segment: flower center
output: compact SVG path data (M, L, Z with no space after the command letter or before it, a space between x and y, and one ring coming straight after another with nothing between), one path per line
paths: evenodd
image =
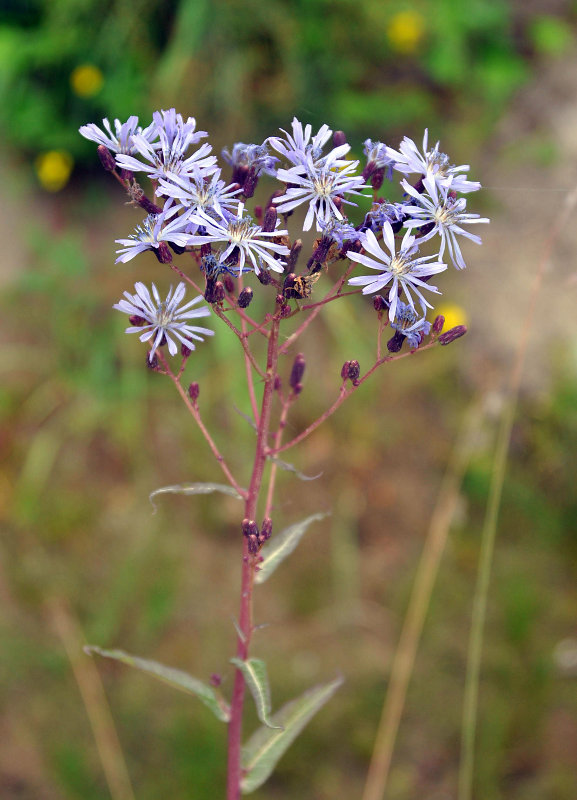
M229 223L228 231L230 241L240 245L244 241L252 239L257 229L252 223L252 219L248 218L247 219L235 220Z
M410 272L412 262L402 254L400 254L394 257L393 257L390 263L389 270L392 273L397 276L401 276Z
M442 177L446 176L448 168L450 167L450 162L449 158L446 154L442 153L436 149L426 153L427 168L428 172Z
M314 178L313 185L316 194L321 197L329 197L333 194L334 188L334 175L328 172L321 172Z

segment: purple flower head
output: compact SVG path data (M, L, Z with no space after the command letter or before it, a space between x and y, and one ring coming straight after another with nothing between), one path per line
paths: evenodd
M342 219L340 220L331 216L328 220L319 220L319 225L322 232L322 237L326 239L330 239L338 244L339 248L343 247L345 241L354 241L360 238L360 234L353 225Z
M138 116L132 116L123 124L118 119L114 119L114 132L107 117L102 120L106 133L95 124L91 123L80 127L79 132L84 137L106 147L113 153L133 154L136 149L132 138L136 134L141 136L148 142L152 141L156 135L155 125L152 124L143 130L138 124Z
M141 225L137 226L134 233L125 239L115 241L123 247L117 250L118 256L116 263L121 262L125 263L146 250L158 249L161 242L171 243L180 247L186 247L190 242L190 235L187 231L189 223L186 217L176 217L167 223L168 215L166 211L161 214L152 214L147 216ZM177 210L172 208L172 214Z
M208 135L205 131L195 131L196 121L190 117L185 123L181 116L172 109L169 111L155 112L153 121L159 141L150 142L138 134L133 137L134 147L143 160L122 154L117 155L116 160L120 167L135 172L146 172L151 179L169 178L173 175L182 176L191 176L196 171L201 171L205 175L211 175L217 170L215 157L209 155L212 149L208 142L201 145L199 149L190 155L187 155L189 148Z
M211 311L205 306L194 309L193 307L202 301L202 296L198 296L184 305L179 306L185 295L185 284L180 282L173 294L172 286L165 300L162 302L154 284L152 284L152 297L148 288L139 282L135 284L136 295L124 291L124 298L112 307L126 314L144 319L145 324L140 326L132 326L126 329L126 333L140 333L140 341L153 341L148 358L152 362L157 348L166 342L170 355L175 356L179 349L174 338L191 350L196 349L193 340L203 341L203 336L213 336L215 331L189 324L187 320L209 316Z
M327 125L323 125L315 135L311 137L313 127L308 123L303 130L303 124L294 117L292 123L292 135L283 129L280 130L285 134L285 139L278 137L271 137L267 140L271 147L281 154L286 160L293 164L293 169L301 173L307 171L310 163L319 166L328 160L335 166L341 166L350 162L339 161L350 149L350 145L344 143L332 149L326 156L322 156L323 147L331 137L332 131Z
M433 226L419 241L425 241L438 234L442 240L438 258L442 258L447 246L453 264L458 270L466 267L456 236L459 235L481 245L481 238L461 228L462 224L489 223L489 218L481 218L478 214L466 213L466 198L456 199L447 187L438 187L434 180L425 178L424 184L430 194L420 193L404 179L401 185L417 204L404 206L405 212L410 219L406 220L404 225L410 229L426 226Z
M194 168L190 176L182 177L175 175L170 175L169 179L160 178L157 194L174 198L182 209L189 215L200 210L208 211L213 208L217 215L222 216L225 209L236 209L237 201L235 197L242 190L231 185L225 187L225 182L220 179L220 170L215 171L213 175L208 176L198 169Z
M428 150L428 132L426 128L423 140L423 152L421 153L412 139L404 137L398 151L387 147L389 156L395 161L394 168L405 174L417 173L433 181L440 187L446 187L458 192L468 192L475 191L481 188L481 183L474 181L470 181L461 173L468 172L469 165L454 166L450 162L449 156L439 151L439 141L432 150Z
M388 180L392 180L393 170L395 163L394 158L391 157L388 146L380 142L373 142L370 138L364 141L364 147L363 151L367 160L367 165L363 174L366 181L372 175L375 170L384 170L384 174Z
M256 176L262 172L274 177L276 170L276 163L280 160L269 153L266 146L266 142L260 145L254 144L246 144L239 142L234 144L231 153L226 148L222 150L222 156L226 162L233 167L233 180L239 183L243 183L243 177L251 169ZM236 173L240 174L241 178L237 180Z
M207 213L200 211L190 216L190 222L203 227L205 235L191 235L189 244L200 245L215 242L222 242L228 245L220 255L219 261L224 264L236 249L238 253L238 270L241 275L248 258L251 262L257 276L264 261L275 272L283 272L285 265L277 260L269 251L278 255L289 255L290 251L286 245L277 244L270 239L289 235L287 230L278 230L265 233L260 226L256 225L250 216L244 216L244 203L239 203L236 218L229 214L219 220L212 219Z
M344 219L339 207L341 202L354 206L355 204L343 198L345 194L361 195L361 189L368 188L361 177L353 174L358 166L358 161L345 161L328 159L315 163L309 155L304 173L304 167L299 166L286 170L281 168L277 172L277 178L288 184L285 194L272 200L281 213L287 213L303 203L308 202L309 206L303 226L304 231L310 230L314 219L317 231L321 231L321 223L328 223L331 218ZM338 198L339 204L334 203Z
M349 252L348 258L379 272L377 276L360 276L349 279L349 284L363 287L363 294L378 292L386 286L392 283L388 296L390 322L394 320L401 290L403 292L410 306L414 309L413 291L419 300L422 308L432 307L422 293L423 288L435 293L440 293L436 287L428 284L424 279L445 270L447 265L438 261L430 263L437 255L413 258L418 251L414 236L407 230L397 254L393 231L390 223L385 221L382 231L384 243L388 251L382 248L371 230L366 231L361 237L364 249L369 254Z
M431 328L431 323L427 321L424 316L420 317L413 307L398 300L394 321L391 322L391 327L406 337L410 347L414 349L420 345L423 336L429 335Z
M402 226L406 216L405 211L405 205L400 203L382 203L375 204L367 214L364 221L364 227L369 228L376 233L380 233L386 220L392 225L394 232L397 232Z

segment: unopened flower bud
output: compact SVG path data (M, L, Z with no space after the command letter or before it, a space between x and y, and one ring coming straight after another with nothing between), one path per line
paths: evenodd
M279 375L276 375L274 379L274 391L278 392L282 390L282 381Z
M196 402L199 396L200 390L199 384L196 382L191 382L188 388L188 394L193 403Z
M444 315L438 315L435 319L433 323L432 328L433 333L437 334L441 333L444 325L445 319Z
M386 310L387 307L386 302L381 295L376 295L373 299L373 304L375 311L380 313Z
M401 350L405 337L398 331L396 331L392 338L387 342L387 349L392 353L397 353Z
M261 543L266 541L271 538L272 530L272 525L273 525L272 521L269 517L265 517L262 524L260 534L260 539Z
M246 518L244 518L241 524L242 531L244 536L247 537L254 536L258 537L259 531L257 523L253 520Z
M217 688L221 685L222 681L222 679L221 675L217 673L213 673L210 677L210 683L213 687Z
M238 306L243 309L249 306L253 298L253 289L249 287L245 287L240 293L238 297Z
M346 134L342 131L335 131L333 135L333 142L335 148L347 143Z
M181 255L186 252L186 247L180 246L174 243L169 243L170 248L175 254L180 255Z
M296 279L297 277L295 273L289 273L284 280L283 285L283 293L285 298L294 298L299 296L294 287L295 287Z
M249 171L243 186L243 194L246 199L252 198L259 180L259 176L253 169L249 169Z
M182 357L186 359L191 355L192 351L188 346L183 343L182 342L180 349L180 350Z
M317 263L322 264L326 259L332 244L332 239L326 237L322 237L318 243L312 257L314 261L319 262Z
M269 206L266 210L262 227L263 232L272 232L275 230L277 221L278 214L277 209L273 206Z
M283 305L285 301L283 295L281 294L277 294L275 300L275 301L278 306L282 306Z
M343 365L341 371L341 377L344 381L348 380L349 374L350 361L346 361Z
M304 374L306 363L304 354L300 353L295 358L292 366L289 383L295 393L299 393L296 387L300 385L302 390L301 380Z
M235 285L233 279L230 275L228 275L228 274L224 276L224 287L227 293L230 294L234 293L235 289Z
M359 377L360 373L360 366L358 360L351 360L349 364L348 373L348 377L352 382L356 381Z
M284 318L288 317L291 313L291 308L290 304L286 303L284 304L283 304L280 310L281 314L281 318Z
M167 243L163 241L158 243L158 248L154 248L154 252L159 262L164 264L172 262L172 255L169 247Z
M131 325L135 327L139 327L143 326L148 323L145 319L137 315L133 315L129 316L129 321Z
M272 281L270 274L267 270L261 269L258 274L257 277L259 281L262 285L269 285Z
M459 325L440 335L438 340L441 345L447 345L466 334L468 329L463 325Z
M248 535L248 548L250 555L254 555L258 553L260 547L259 538L257 535Z
M302 240L296 239L291 248L290 253L287 260L287 271L290 272L294 271L297 261L303 246Z
M158 358L156 353L155 352L151 359L147 354L146 363L148 368L154 371L158 370L159 366L159 363Z
M211 304L220 303L224 300L225 294L223 283L212 278L208 278L204 296L206 301Z

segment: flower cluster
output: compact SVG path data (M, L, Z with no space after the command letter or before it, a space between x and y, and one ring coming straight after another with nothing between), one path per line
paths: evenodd
M364 294L379 294L398 342L416 348L432 328L426 317L433 296L441 292L429 280L447 269L446 256L459 271L466 266L459 239L482 242L467 226L490 221L468 211L466 196L480 188L480 183L467 179L468 165L455 166L437 143L430 148L426 130L421 151L413 140L405 137L396 151L384 143L367 139L364 144L365 165L348 157L351 149L343 133L322 125L317 132L293 118L291 129L257 144L236 143L222 154L231 175L227 184L204 132L197 130L195 118L182 116L173 109L154 113L152 124L142 128L134 115L125 122L103 120L103 129L92 123L79 129L81 134L97 144L102 164L123 182L132 200L147 213L129 237L118 240L117 261L124 263L149 250L193 286L195 281L173 265L173 255L189 253L206 283L205 300L222 308L226 298L231 308L244 309L252 297L252 290L241 286L242 303L235 297L235 279L253 271L263 286L273 285L284 317L291 313L290 301L309 297L319 277L333 265L351 261L345 279ZM183 305L186 285L182 283L162 301L154 284L151 293L141 282L114 307L136 320L127 332L139 332L150 347L149 359L166 343L170 355L194 349L193 341L213 332L190 325L187 320L211 313L199 296ZM320 234L304 273L296 275L296 265L302 244L298 238L291 243L286 223L300 205L305 207L303 233L315 228ZM265 207L256 206L251 216L246 205L265 176L280 183ZM392 181L395 172L402 174L396 198L381 196L384 180ZM139 183L141 173L151 181L153 194L149 197ZM369 269L369 274L351 275L356 265Z

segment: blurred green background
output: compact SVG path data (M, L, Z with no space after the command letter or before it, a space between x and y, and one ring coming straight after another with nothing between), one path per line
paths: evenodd
M403 615L446 464L467 423L474 431L471 455L402 722L387 795L390 800L447 800L454 797L471 601L499 413L540 253L577 172L577 8L574 2L480 0L240 2L233 0L4 0L0 5L1 368L0 577L1 639L0 796L8 800L97 799L110 797L81 693L94 691L93 677L79 648L84 641L156 658L201 677L220 671L229 692L239 576L238 508L234 501L164 497L153 517L147 496L160 485L221 477L167 382L144 369L144 354L110 306L140 278L169 283L152 256L115 267L114 239L126 236L141 219L98 165L93 146L76 133L82 123L138 114L146 125L154 109L174 106L209 131L216 150L240 140L259 142L293 119L345 130L357 156L366 137L396 145L405 133L419 141L424 129L488 188L470 203L493 220L481 248L467 248L467 273L446 275L443 298L454 322L468 321L471 333L457 344L388 366L290 459L303 471L324 476L311 484L282 472L274 518L277 530L315 510L333 510L257 597L257 620L271 625L255 639L255 653L268 661L275 706L341 670L347 683L292 748L256 798L360 798ZM475 796L484 800L573 800L577 795L577 493L577 354L574 313L577 285L571 230L559 241L540 296L512 445L497 544L483 661ZM98 663L138 800L223 797L225 732L201 705L120 666ZM309 370L292 422L296 432L335 396L344 359L371 363L375 319L361 300L328 312L304 343ZM202 411L238 474L247 474L253 434L231 405L248 410L236 344L221 332L189 361L188 376L200 382Z

